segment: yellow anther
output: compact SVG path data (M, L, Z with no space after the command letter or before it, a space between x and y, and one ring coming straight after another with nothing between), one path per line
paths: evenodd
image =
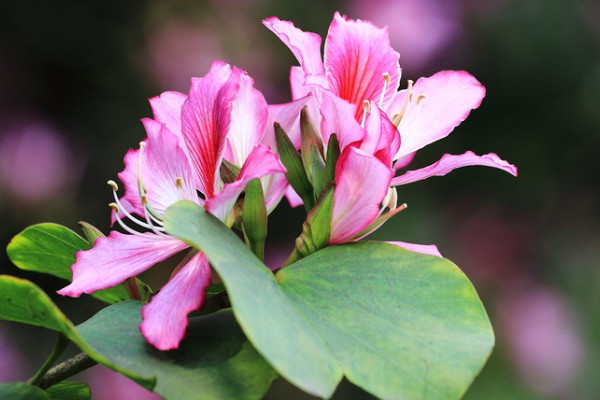
M386 86L389 85L390 81L390 74L388 72L384 72L386 73L383 73L384 82Z
M141 201L143 206L146 206L148 203L147 195L145 194L143 194L139 197L141 197Z
M416 99L415 102L418 105L420 102L422 100L428 97L424 94L419 94Z
M176 177L175 180L176 187L179 189L182 189L183 187L183 179L180 177Z
M119 213L120 210L117 204L113 202L111 203L110 203L107 205L117 213Z
M118 191L118 186L116 182L112 180L108 180L107 183L114 191Z

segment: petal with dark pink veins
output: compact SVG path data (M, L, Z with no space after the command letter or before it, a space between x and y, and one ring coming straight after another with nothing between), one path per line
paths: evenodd
M324 57L328 80L332 91L342 98L358 106L355 119L360 120L363 112L362 102L368 100L378 103L385 89L382 105L386 105L392 98L399 85L400 78L399 55L390 45L387 28L381 29L366 21L347 19L336 12L329 29L325 45ZM389 74L389 83L386 88L384 74Z

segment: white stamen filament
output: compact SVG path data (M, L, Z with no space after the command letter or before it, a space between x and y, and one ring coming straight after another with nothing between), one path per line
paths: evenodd
M114 181L110 180L106 183L113 188L113 196L115 200L114 204L117 208L123 212L126 217L136 223L136 224L148 229L152 229L152 227L148 225L131 214L130 214L120 201L116 192L118 188L117 184ZM112 205L111 208L116 209Z
M151 219L151 215L148 210L147 203L148 205L147 197L144 195L142 198L142 203L146 220L152 231L159 236L168 237L168 235L164 234L164 228L157 227L153 225Z
M404 100L403 104L400 111L396 114L393 117L392 121L396 127L398 127L410 102L412 99L412 92L413 82L412 80L408 80L408 86L406 90L407 91Z
M384 72L386 73L383 73L384 84L382 90L379 102L378 104L380 108L383 108L383 104L387 88L388 88L390 81L390 76L388 72Z
M136 236L153 239L161 239L157 236L149 235L144 235L144 234L133 229L126 225L122 220L119 215L119 207L114 203L110 203L109 206L110 207L115 211L115 216L117 221L122 228L129 233Z

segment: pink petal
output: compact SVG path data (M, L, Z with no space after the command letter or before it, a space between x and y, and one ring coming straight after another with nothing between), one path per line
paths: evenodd
M237 199L248 183L253 179L258 178L274 173L285 173L286 171L280 161L278 156L274 153L265 145L258 145L251 153L242 167L236 181L228 184L224 185L223 189L212 198L207 200L205 204L206 210L213 214L222 221L226 221Z
M328 78L332 90L342 98L358 106L355 117L360 120L363 110L362 105L364 100L369 100L379 103L384 86L384 73L390 74L390 84L384 95L383 105L387 104L392 98L399 84L400 79L399 54L391 48L389 40L387 28L379 29L369 22L358 20L350 20L336 12L330 27L325 44L325 64Z
M188 247L186 243L174 238L165 238L149 233L137 235L127 235L113 230L109 236L97 239L93 248L86 251L80 251L76 253L76 262L72 265L73 276L72 283L59 291L59 294L78 298L82 293L92 293L98 290L109 288L120 284L128 278L139 274L159 262Z
M302 205L303 203L302 199L300 197L291 186L288 186L288 187L285 193L285 197L286 197L291 207L295 208L296 207Z
M273 211L287 191L289 184L286 178L284 173L275 173L267 175L261 178L261 182L265 199L265 203L268 214Z
M367 227L379 214L380 205L387 192L392 175L392 171L378 159L353 147L347 147L339 158L336 168L336 172L330 240L330 244L336 244L344 242Z
M490 153L482 156L478 156L470 151L460 155L454 155L446 154L437 162L427 167L418 170L410 171L392 179L391 186L403 185L409 183L426 179L433 176L443 176L455 169L467 166L473 166L477 165L497 168L505 171L516 177L517 173L517 168L513 165L504 160L500 159L496 154Z
M165 127L166 126L150 119L142 119L148 136L146 144L142 152L142 160L139 159L139 150L128 152L125 158L126 169L119 174L120 180L125 184L125 197L132 206L136 209L138 214L143 215L143 209L139 192L138 182L140 178L147 192L148 203L161 215L171 205L180 200L187 200L198 202L193 174L187 157L179 145L179 138Z
M305 84L306 80L306 76L304 72L301 67L297 66L292 66L290 70L290 84L292 96L292 99L298 99L306 96L312 92L313 87Z
M277 17L271 17L262 21L265 26L278 36L292 52L300 64L304 72L307 84L316 84L326 88L329 86L325 77L325 69L321 57L321 37L315 33L309 32L305 32L295 27L292 22L279 20Z
M366 133L365 129L358 123L354 117L356 110L356 106L330 93L322 92L320 95L320 110L322 118L321 125L321 132L325 144L328 144L330 135L336 132L340 147L342 150L350 144L360 142L365 137Z
M231 120L226 145L224 157L230 162L241 167L249 155L256 145L260 143L265 131L268 113L267 110L267 104L262 93L253 87L253 79L244 72L240 74L240 84L238 93L233 103L233 107L231 113Z
M181 132L181 112L183 104L187 98L187 95L177 92L171 91L167 91L158 96L149 99L155 120L166 125L168 129L179 137L183 142L183 138Z
M198 253L170 279L168 283L153 297L151 302L142 308L142 317L143 321L140 326L140 330L148 342L160 350L170 350L178 348L180 342L183 338L188 324L188 313L201 308L205 300L205 288L211 284L211 272L208 260L203 253Z
M395 158L400 158L420 149L429 144L445 137L457 126L466 119L472 109L478 108L485 94L485 88L471 75L463 71L441 71L428 78L421 78L413 85L412 98L398 127L402 139L402 143L399 151ZM406 94L406 90L398 93L387 112L392 117L401 110ZM420 95L426 95L417 103Z
M374 104L371 109L365 120L366 134L359 148L364 151L377 157L386 165L392 166L392 158L398 151L400 144L400 136L394 124L389 119L385 113Z
M182 133L196 173L199 178L200 185L199 189L209 198L213 196L218 184L217 174L225 147L226 136L229 130L231 118L232 105L239 89L240 71L236 69L232 70L228 64L220 61L214 61L207 75L202 78L193 78L189 95L182 108Z
M420 253L439 257L443 258L436 245L431 245L415 244L397 241L391 241L386 243L388 243L407 249L407 250Z
M273 149L277 149L274 128L274 123L277 122L288 135L293 144L299 149L301 143L300 128L300 113L302 109L313 97L309 95L288 103L273 105L268 105L268 120L265 133L261 143L266 145Z

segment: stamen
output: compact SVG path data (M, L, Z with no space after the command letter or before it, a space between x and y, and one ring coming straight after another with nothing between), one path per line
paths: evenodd
M398 199L397 190L395 187L390 187L387 192L386 195L382 204L382 208L388 207L391 211L392 210L396 208Z
M379 103L378 102L380 108L383 108L383 104L387 88L389 86L390 80L390 76L388 72L384 72L386 73L383 73L384 84L382 90L380 98Z
M364 127L365 125L366 117L369 112L370 114L371 106L370 101L368 100L364 100L363 103L363 108L364 108L362 117L361 126Z
M127 210L120 201L117 195L115 187L118 188L117 184L112 180L107 182L113 189L113 196L116 202L110 203L115 205L117 212L122 211L127 218L131 220L138 225L148 229L152 229L152 227L148 225L131 214ZM115 209L112 206L110 207Z
M148 202L147 203L147 198L144 194L144 196L142 196L142 202L144 210L145 217L148 224L153 232L159 236L168 237L167 235L163 233L165 231L164 228L160 228L153 225L148 210L147 206Z
M407 91L401 110L396 114L393 117L392 121L396 127L398 127L401 121L412 98L412 92L413 82L412 80L408 80L408 84Z
M417 105L424 99L428 97L424 94L419 94L416 99L415 102Z
M140 145L138 156L138 169L137 178L138 190L140 197L146 194L146 191L142 181L142 159L143 151L145 147L146 143L142 141L138 144Z
M115 192L118 191L118 186L116 182L112 180L108 180L110 181L107 181L107 183Z

